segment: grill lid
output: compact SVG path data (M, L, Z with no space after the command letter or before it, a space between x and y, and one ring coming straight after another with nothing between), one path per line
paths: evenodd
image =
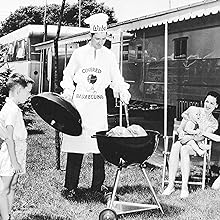
M47 123L51 126L59 131L69 135L75 136L79 136L82 132L81 119L81 117L79 113L75 107L69 102L62 98L59 94L51 92L44 92L39 94L32 97L31 102L32 106L38 115Z

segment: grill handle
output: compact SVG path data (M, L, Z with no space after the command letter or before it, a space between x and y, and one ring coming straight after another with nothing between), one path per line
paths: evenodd
M129 118L128 109L128 105L124 103L125 116L126 120L127 127L129 127Z

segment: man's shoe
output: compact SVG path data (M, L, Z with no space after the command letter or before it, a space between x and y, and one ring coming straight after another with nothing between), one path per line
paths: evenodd
M103 185L94 187L92 185L91 190L91 191L95 192L99 192L103 194L107 193L108 191L109 193L109 190L107 186Z
M69 200L75 199L76 197L76 190L74 189L70 190L66 189L61 192L61 193L63 197Z

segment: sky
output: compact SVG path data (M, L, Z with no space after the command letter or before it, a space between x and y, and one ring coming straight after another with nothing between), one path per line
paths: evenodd
M113 7L115 12L115 15L118 20L118 21L122 21L140 17L169 9L169 7L174 8L190 4L201 1L203 0L95 0L99 3L104 2L106 6ZM12 13L21 6L27 6L31 5L36 6L44 6L46 1L48 5L49 4L53 4L51 3L61 4L63 0L5 0L1 2L0 11L0 22L5 20L10 14L12 11ZM66 0L66 2L71 4L76 3L79 1L77 0Z

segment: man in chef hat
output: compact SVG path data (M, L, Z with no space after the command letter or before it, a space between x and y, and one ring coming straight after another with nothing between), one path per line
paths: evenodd
M61 148L63 152L67 152L67 162L64 188L65 187L64 193L67 198L74 198L80 183L79 178L83 155L89 153L93 153L93 173L91 187L92 191L100 191L102 190L105 177L104 161L99 151L96 138L90 138L99 131L108 130L107 109L105 90L109 85L113 90L114 94L118 95L123 103L128 104L131 96L128 90L130 86L124 80L119 70L119 66L112 51L103 46L106 40L107 34L107 25L108 15L100 13L85 19L85 23L90 24L90 31L91 39L89 43L76 49L73 53L63 73L63 79L60 84L63 89L63 97L72 102L80 114L82 119L82 134L78 136L71 136L64 134Z

